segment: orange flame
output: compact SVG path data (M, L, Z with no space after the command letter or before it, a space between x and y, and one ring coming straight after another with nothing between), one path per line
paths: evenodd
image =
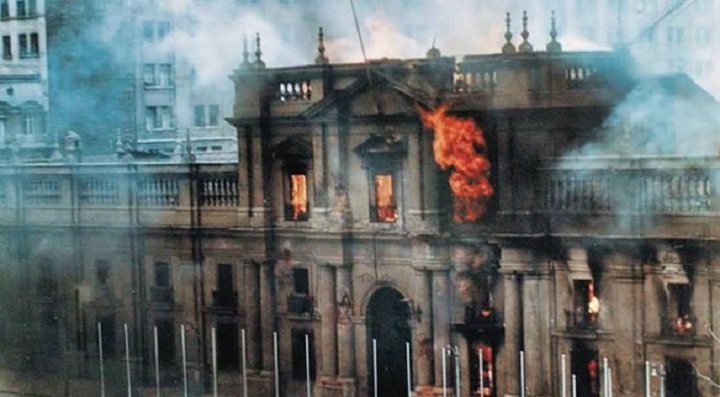
M299 220L307 214L307 180L305 175L301 174L293 174L291 177L291 201L292 211L291 220Z
M453 169L449 179L449 184L454 197L454 219L455 223L474 222L486 213L488 201L494 195L494 190L489 181L491 164L485 154L486 144L482 130L471 120L458 118L446 115L448 105L444 105L433 111L427 111L420 109L421 118L426 128L433 129L435 133L433 147L435 160L439 167L444 170Z

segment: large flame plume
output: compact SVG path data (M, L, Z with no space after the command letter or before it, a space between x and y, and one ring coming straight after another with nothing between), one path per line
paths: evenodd
M433 111L427 111L420 109L421 118L426 127L435 130L433 146L435 161L442 170L453 170L448 181L454 198L454 219L455 223L473 222L482 217L487 211L487 205L494 192L489 180L491 164L486 155L486 142L482 131L473 120L459 118L446 115L448 106L444 105Z

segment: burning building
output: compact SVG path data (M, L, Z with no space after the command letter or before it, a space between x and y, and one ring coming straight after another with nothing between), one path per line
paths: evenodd
M423 59L386 59L359 64L332 64L326 55L321 31L315 65L269 69L262 60L260 38L231 76L237 94L231 123L237 130L239 160L233 164L166 164L128 160L100 163L13 164L0 166L0 258L9 277L3 278L3 350L14 377L30 368L51 394L90 395L100 390L99 349L105 356L103 375L108 388L124 390L128 376L136 390L159 387L177 390L186 382L193 394L210 389L216 361L220 394L272 395L277 351L280 395L304 395L308 376L316 396L372 396L376 384L382 396L408 396L406 353L411 354L410 386L418 396L440 395L444 381L465 396L518 396L522 382L528 396L558 395L574 373L580 396L596 396L610 385L618 395L637 396L645 389L645 362L664 367L668 395L709 395L708 387L695 374L720 379L713 335L720 327L712 301L719 279L715 192L717 149L699 139L717 131L718 104L684 75L642 78L623 52L562 52L553 32L546 51L534 52L526 28L516 48L510 30L499 54L445 57L434 46ZM605 358L613 381L603 382Z

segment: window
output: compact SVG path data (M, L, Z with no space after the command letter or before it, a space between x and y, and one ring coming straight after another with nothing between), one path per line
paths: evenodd
M668 297L667 312L668 317L671 322L673 333L680 335L684 335L692 333L693 329L693 325L691 309L691 290L689 284L681 283L671 283L667 285Z
M27 13L28 16L36 16L37 14L37 0L28 0Z
M154 39L154 23L152 22L144 22L143 25L143 37L145 41L152 42Z
M684 30L683 28L675 27L669 27L667 31L667 40L669 44L682 44L683 42Z
M96 260L96 276L98 284L106 286L110 270L108 261L104 260Z
M171 286L170 279L170 268L168 263L164 262L155 262L155 286L163 288L168 288Z
M37 33L33 33L31 34L20 34L19 36L20 58L26 58L37 57L39 54L39 37Z
M222 151L222 146L217 146L213 145L215 146L211 146L210 150L214 152L218 152Z
M12 59L12 52L11 37L9 36L3 36L2 39L3 48L2 49L3 55L3 59L9 60Z
M307 176L305 172L294 171L289 174L289 190L288 201L286 204L286 219L296 221L304 221L308 219L308 204L307 181Z
M711 40L711 33L709 29L705 27L701 27L696 30L696 43L701 44L709 44Z
M170 30L170 22L166 21L145 21L143 24L143 37L146 42L150 42L159 41L165 38L169 34Z
M6 142L6 119L4 118L0 118L0 146L4 145Z
M205 116L205 110L204 106L200 105L196 105L194 108L194 116L195 126L198 127L203 127L206 125Z
M295 268L292 270L293 278L293 293L301 295L309 295L309 273L308 269L304 268Z
M7 0L0 0L0 18L5 19L9 18L10 16L9 5L9 1Z
M40 122L41 124L40 116L35 114L28 115L23 115L23 133L26 135L37 135L40 131Z
M147 130L169 130L174 128L174 119L172 107L168 106L151 106L146 108L146 126Z
M219 291L234 291L233 282L233 266L230 264L219 264L217 270L217 286Z
M175 358L175 330L173 322L168 320L156 322L158 338L158 360L160 365L165 366L170 366L174 364Z
M574 297L574 310L568 322L568 326L578 328L593 328L597 326L600 312L600 302L597 296L597 292L595 284L590 280L575 280L573 283Z
M145 87L170 87L174 85L174 77L172 71L172 64L145 64L143 68L143 78Z
M169 33L170 29L170 22L166 21L161 21L157 22L157 36L159 40L161 40L165 38Z
M219 105L195 105L194 108L194 125L197 127L214 127L219 125L219 121L220 115Z
M16 3L16 13L18 17L22 17L27 16L27 11L26 4L25 0L17 0Z
M309 360L309 370L311 380L315 380L315 364L314 341L312 332L307 330L293 330L292 333L291 345L292 351L292 378L295 380L305 380L307 376L307 368L306 364Z
M371 208L372 212L371 216L374 222L393 223L397 221L397 208L395 198L394 177L390 174L376 174L374 177L374 199Z
M211 126L218 126L219 124L219 116L220 114L218 105L209 105L208 108L208 125Z

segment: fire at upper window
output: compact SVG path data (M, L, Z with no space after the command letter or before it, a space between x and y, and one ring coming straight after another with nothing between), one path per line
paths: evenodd
M487 205L494 192L489 180L491 164L485 153L486 143L482 130L471 120L462 119L446 115L447 106L442 106L434 111L428 111L420 110L422 120L426 128L433 129L435 133L433 145L435 161L442 170L452 170L449 180L450 187L454 198L454 219L455 223L473 222L477 220L487 212Z
M308 202L307 187L307 178L305 174L292 174L290 177L291 193L290 191L291 220L303 220L307 219Z
M398 218L393 186L393 179L392 175L385 174L375 175L375 205L376 217L379 222L394 223Z

